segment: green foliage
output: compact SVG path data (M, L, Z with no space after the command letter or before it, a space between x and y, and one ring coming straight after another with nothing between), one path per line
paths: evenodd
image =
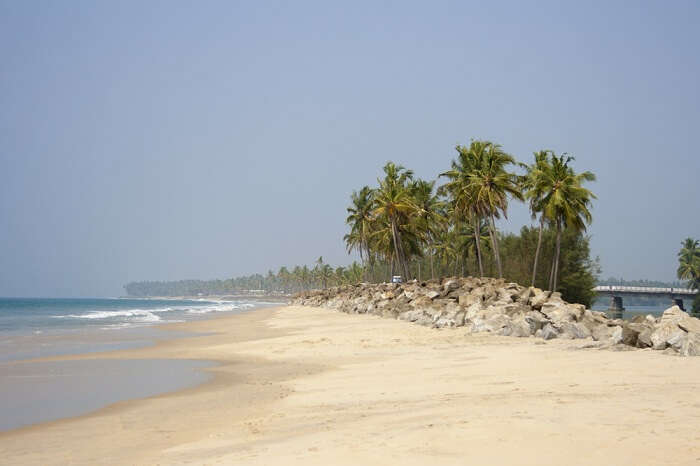
M687 282L688 288L700 289L700 241L691 238L687 238L681 243L682 247L678 254L679 265L677 271L678 278Z
M405 279L460 275L501 276L510 281L559 290L567 300L590 305L594 297L592 290L599 270L598 262L590 259L589 240L583 233L592 219L589 205L595 196L581 185L596 178L589 172L575 173L570 164L573 158L548 151L535 152L535 162L529 166L518 163L497 144L490 141L472 140L469 146L456 145L457 157L451 163L451 169L439 175L446 183L436 189L436 182L419 179L409 170L392 162L386 163L375 188L366 186L352 193L346 221L350 231L343 237L349 254L357 251L362 263L333 268L320 257L312 266L283 267L278 271L227 280L131 283L125 286L128 293L135 296L217 294L254 290L287 292L366 281L389 281L392 275L399 274ZM511 199L529 202L533 220L540 217L539 228L523 227L519 234L503 234L496 229L495 219L506 216ZM525 167L526 173L523 177L508 170L512 166Z

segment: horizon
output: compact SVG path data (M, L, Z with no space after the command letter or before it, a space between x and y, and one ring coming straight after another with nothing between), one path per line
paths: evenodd
M590 228L592 257L600 257L604 277L675 282L676 256L684 237L700 237L700 218L692 213L693 201L700 198L700 159L694 155L696 127L700 127L700 60L694 47L700 40L700 5L694 2L566 5L547 3L450 4L352 5L233 5L221 1L192 6L185 3L27 4L0 1L0 49L6 60L0 75L0 135L0 296L46 298L119 297L128 282L224 279L306 264L321 256L336 267L358 259L344 250L345 213L352 191L374 183L388 159L431 181L450 166L456 144L467 144L471 138L493 139L520 162L530 163L533 152L544 148L575 155L574 169L594 171L599 180L587 186L597 195ZM496 222L501 232L515 232L533 223L525 203L511 202L507 220Z

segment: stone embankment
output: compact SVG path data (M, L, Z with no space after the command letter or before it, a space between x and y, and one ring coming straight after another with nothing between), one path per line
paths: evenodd
M362 284L302 292L292 297L291 304L329 308L348 313L371 314L408 321L431 327L465 327L471 332L489 332L503 336L574 339L590 339L598 342L601 347L622 345L639 348L650 348L684 356L700 356L700 320L689 315L676 306L668 308L659 319L649 315L629 321L608 318L604 313L590 310L579 304L571 304L562 300L559 292L550 293L533 287L525 287L498 279L469 277L406 283Z

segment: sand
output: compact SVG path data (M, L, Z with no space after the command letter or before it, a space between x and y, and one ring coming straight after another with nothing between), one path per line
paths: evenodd
M433 329L373 316L344 314L316 308L286 307L170 326L174 329L215 333L166 341L149 348L76 356L71 359L130 358L184 358L216 361L213 380L194 388L149 398L122 402L80 417L51 422L0 434L0 464L209 464L264 465L394 464L545 465L671 465L700 464L700 358L679 358L647 350L617 352L585 348L586 341L548 341L467 334L464 329Z

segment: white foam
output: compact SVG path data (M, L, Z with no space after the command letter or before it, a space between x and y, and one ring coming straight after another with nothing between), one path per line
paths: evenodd
M164 320L157 314L178 311L185 312L189 314L204 314L214 312L228 312L245 309L250 309L261 303L240 302L226 301L206 301L207 304L197 305L187 305L168 307L149 309L136 309L114 310L106 311L104 310L87 312L83 314L74 314L51 316L55 318L66 318L96 320L103 319L110 319L125 320L130 323L147 323L158 322ZM175 322L172 320L164 319L165 322ZM128 326L123 323L118 325Z

